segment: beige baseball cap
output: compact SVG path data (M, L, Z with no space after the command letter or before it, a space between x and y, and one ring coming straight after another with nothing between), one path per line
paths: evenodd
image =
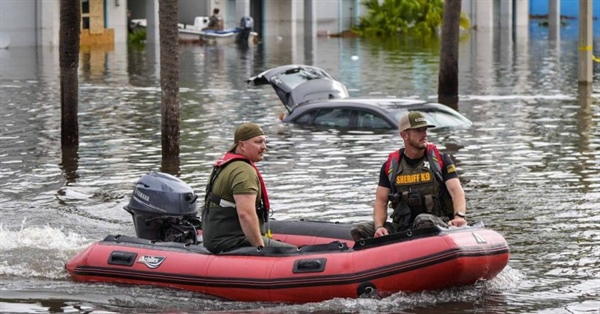
M399 123L399 127L400 131L405 131L411 129L415 129L425 127L432 128L436 127L433 125L428 123L427 119L425 117L422 112L416 111L409 111L400 119Z

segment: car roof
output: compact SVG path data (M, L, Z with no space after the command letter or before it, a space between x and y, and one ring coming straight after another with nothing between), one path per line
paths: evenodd
M392 99L370 98L349 98L347 99L339 99L309 102L299 106L285 117L284 121L289 122L293 122L302 116L316 110L339 108L348 109L356 111L367 111L375 113L387 121L390 129L396 129L400 117L408 111L418 111L423 112L429 121L439 128L464 126L463 127L471 126L472 122L453 109L442 104L413 99Z
M456 118L452 123L446 123L455 125L459 124L472 125L471 121L453 109L444 105L411 98L382 98L350 97L345 86L322 69L315 66L293 64L275 67L249 78L246 82L254 86L271 85L289 113L282 121L291 122L304 113L319 108L351 108L355 110L359 110L376 112L386 120L392 128L396 126L400 115L408 111L418 110L425 112L429 119L435 120L437 114L440 126L449 121L440 116L442 113Z

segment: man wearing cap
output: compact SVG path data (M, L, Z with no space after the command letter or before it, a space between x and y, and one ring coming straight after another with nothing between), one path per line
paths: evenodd
M206 190L205 203L202 215L203 243L208 250L214 253L218 253L246 246L263 247L267 246L286 247L296 247L289 244L277 241L265 236L265 224L268 220L269 208L269 202L266 188L260 172L254 163L264 159L264 154L267 150L265 132L255 123L244 123L237 127L234 134L234 141L228 152L215 163Z
M373 209L373 222L358 224L352 228L351 233L354 240L382 236L408 229L414 229L435 226L454 226L459 227L467 224L466 217L466 203L463 189L458 178L455 166L451 158L446 154L441 154L434 145L428 142L427 129L436 126L430 124L422 113L417 111L411 111L404 115L399 121L399 131L404 143L404 147L391 153L381 169ZM387 222L387 211L388 206L393 209L392 222Z

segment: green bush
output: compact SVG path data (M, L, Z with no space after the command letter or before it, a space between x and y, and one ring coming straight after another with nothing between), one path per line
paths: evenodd
M368 11L366 16L360 18L359 25L354 31L365 37L388 37L392 36L405 35L417 37L429 37L437 35L443 20L444 0L386 0L380 5L378 0L366 0L362 3L367 7ZM463 29L467 29L470 27L468 18L462 14L460 24Z
M131 45L135 46L142 47L145 45L146 39L146 30L144 29L136 28L132 33L128 33L128 41Z

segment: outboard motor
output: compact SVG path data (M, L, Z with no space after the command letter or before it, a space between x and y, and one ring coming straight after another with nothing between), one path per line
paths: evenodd
M181 180L169 174L158 172L150 172L140 178L136 184L129 203L124 209L132 215L137 237L150 240L198 244L197 231L201 223L197 217L196 201L198 196L194 194L192 188Z
M252 17L248 16L245 16L241 18L239 27L239 31L236 37L236 42L240 45L245 46L243 47L248 46L248 42L250 34L253 28L253 24L254 22Z

